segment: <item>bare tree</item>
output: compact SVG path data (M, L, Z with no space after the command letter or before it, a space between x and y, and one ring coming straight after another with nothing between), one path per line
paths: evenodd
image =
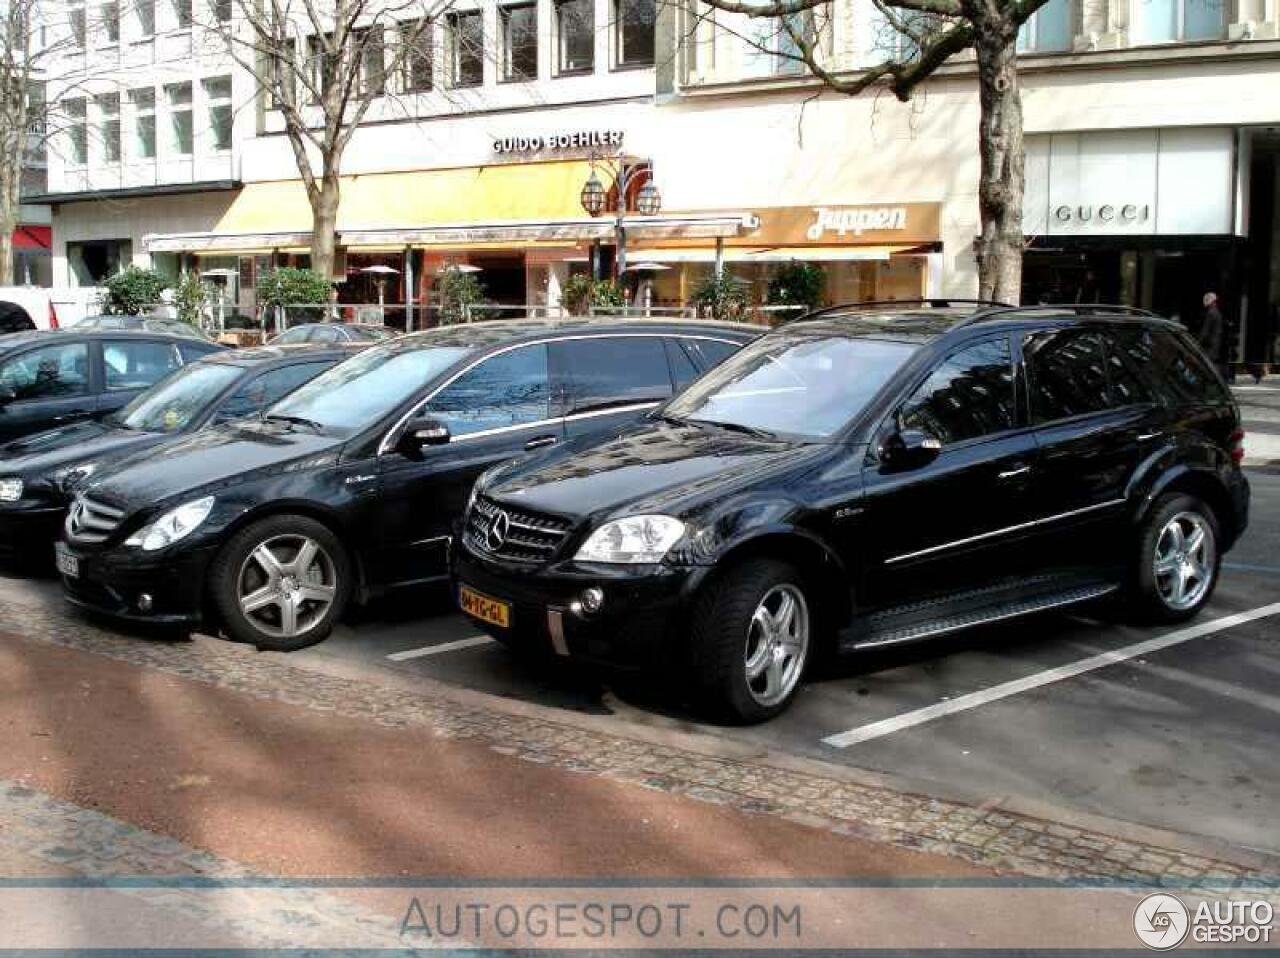
M769 45L771 54L798 63L830 90L853 96L872 89L888 89L899 101L908 102L923 82L954 57L972 48L976 59L980 112L978 135L980 174L978 194L981 229L975 244L981 298L1017 302L1020 298L1023 248L1024 149L1022 109L1016 51L1019 29L1047 0L871 0L894 37L893 42L876 44L880 62L862 71L850 71L828 57L823 49L821 21L829 22L833 0L689 0L716 10L766 21L780 42Z
M224 45L233 59L254 78L270 109L278 111L312 210L311 266L320 275L330 276L334 265L341 168L345 150L375 100L393 93L393 85L423 61L430 63L433 28L444 15L452 0L234 0L233 14L207 26Z

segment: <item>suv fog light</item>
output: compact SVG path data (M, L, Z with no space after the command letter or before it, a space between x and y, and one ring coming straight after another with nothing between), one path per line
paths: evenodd
M140 611L144 613L149 613L153 607L153 599L151 595L143 593L139 595L137 601L137 606Z
M590 587L582 592L580 599L580 603L584 612L588 614L593 614L597 612L602 608L604 600L604 593L599 587Z

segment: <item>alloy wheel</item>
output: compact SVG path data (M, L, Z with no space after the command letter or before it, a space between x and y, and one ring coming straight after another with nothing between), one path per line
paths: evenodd
M337 593L337 575L334 562L326 550L313 539L300 535L284 535L271 538L259 544L244 560L238 578L237 596L240 610L256 629L273 638L293 638L306 634L322 621L335 600Z
M770 589L760 601L750 621L745 649L744 667L749 693L760 706L772 707L787 699L800 680L808 654L810 642L810 615L803 593L793 584L781 584Z
M1154 552L1153 569L1157 591L1165 605L1176 611L1184 611L1198 605L1211 587L1216 568L1216 546L1212 527L1205 517L1195 512L1180 512L1173 516L1165 525L1157 538Z

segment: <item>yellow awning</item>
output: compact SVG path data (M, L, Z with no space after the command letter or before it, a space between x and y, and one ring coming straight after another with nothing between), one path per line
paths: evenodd
M755 262L824 261L885 261L895 254L917 249L919 247L903 245L861 246L852 244L845 246L811 246L752 248L726 245L723 249L723 261L728 262L744 263ZM715 260L714 246L699 247L653 248L636 247L629 250L629 257L663 263L677 263L684 262L709 263Z
M426 224L456 224L575 219L583 215L578 197L591 169L587 160L574 160L526 164L513 164L342 177L338 225L340 231L410 229ZM301 180L247 183L211 232L222 235L308 232L313 217Z

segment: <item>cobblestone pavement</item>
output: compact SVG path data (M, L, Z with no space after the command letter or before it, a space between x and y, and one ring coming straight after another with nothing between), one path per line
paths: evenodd
M250 696L376 722L386 727L424 727L439 736L481 743L502 754L567 771L600 776L698 800L916 850L945 855L1013 873L1044 878L1097 879L1192 886L1201 883L1233 885L1245 880L1269 878L1233 862L1192 856L1179 851L1021 815L733 759L712 757L669 745L654 744L529 716L461 703L429 690L413 691L300 669L279 656L258 654L250 648L220 641L170 642L120 636L50 609L0 600L0 621L28 638L77 649L229 689Z

